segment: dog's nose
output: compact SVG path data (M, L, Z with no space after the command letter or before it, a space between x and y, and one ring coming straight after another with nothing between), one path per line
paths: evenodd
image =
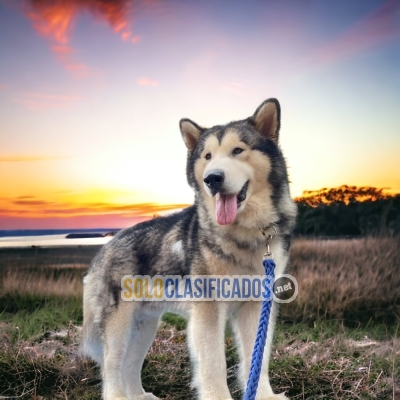
M209 188L213 190L217 190L220 189L223 184L224 179L224 175L223 171L219 170L212 170L207 173L207 174L203 179L205 183Z

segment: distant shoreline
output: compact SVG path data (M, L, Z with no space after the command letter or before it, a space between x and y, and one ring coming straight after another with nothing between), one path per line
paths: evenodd
M21 248L38 247L58 247L83 246L102 245L111 240L115 233L115 231L105 230L102 232L89 232L83 230L79 232L73 232L69 231L65 233L41 235L19 236L6 236L0 237L0 248L13 248L17 247Z
M23 229L15 230L0 230L0 238L11 237L22 237L39 236L60 235L64 234L64 235L76 233L89 233L87 234L99 233L118 232L122 228L96 228L92 229L90 228L84 229L78 228L80 229L37 229L33 230L31 229L21 230Z

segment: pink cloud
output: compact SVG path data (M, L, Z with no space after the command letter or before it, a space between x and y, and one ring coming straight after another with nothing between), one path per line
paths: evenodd
M157 86L159 81L151 79L142 77L144 78L140 78L137 80L137 84L140 86Z
M121 35L122 39L126 41L127 40L130 38L131 34L131 32L127 31L125 33L124 31Z
M131 42L135 44L139 42L141 39L141 37L137 35L136 35L131 38Z
M89 67L82 63L65 63L64 65L65 69L73 73L76 77L80 78L84 78L89 76L92 75L92 71Z
M53 45L52 48L53 53L55 54L58 61L62 63L64 63L68 61L76 51L71 47L67 45Z
M81 95L58 95L42 93L26 92L13 99L14 103L20 104L31 110L42 111L48 109L53 109L66 108L70 107L75 103L84 99Z
M68 44L70 33L73 28L78 15L85 11L89 11L91 15L100 20L106 21L115 32L121 35L131 35L129 18L128 17L132 10L133 0L26 0L25 3L27 7L27 16L31 20L36 31L44 36L48 37L60 44Z
M77 51L68 44L70 40L70 35L74 27L76 20L81 13L88 11L95 18L107 22L114 32L121 36L124 41L129 41L135 44L139 41L140 36L133 36L130 27L129 15L132 11L133 0L25 0L24 2L26 15L30 20L36 32L53 42L52 49L57 59L67 71L72 72L76 78L86 78L92 75L91 68L76 60L76 56ZM31 107L36 107L32 103Z

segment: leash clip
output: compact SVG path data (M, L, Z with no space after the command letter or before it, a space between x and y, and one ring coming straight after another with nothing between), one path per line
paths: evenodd
M270 245L272 240L277 234L277 230L275 224L270 224L269 226L262 228L261 229L263 235L266 239L266 244L267 250L265 254L264 255L264 259L268 259L268 258L272 259L274 258L273 254L270 249ZM270 228L274 229L273 230L273 233L267 233Z

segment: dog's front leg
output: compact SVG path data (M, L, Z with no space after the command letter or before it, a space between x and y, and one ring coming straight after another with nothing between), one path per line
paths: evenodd
M225 351L224 334L226 319L226 306L219 302L212 301L208 302L193 302L188 328L188 337L189 347L192 359L194 380L193 384L196 388L198 392L198 398L201 400L227 400L231 398L227 384L227 377Z
M243 391L245 387L250 368L253 349L259 322L261 306L261 302L256 302L250 301L242 304L234 318L232 318L232 322L235 329L241 361L239 378L242 384ZM257 393L256 400L273 400L278 399L283 400L288 398L282 394L274 394L270 384L268 370L273 337L277 316L277 304L273 303L269 321L268 329L267 340L264 350L261 373Z

